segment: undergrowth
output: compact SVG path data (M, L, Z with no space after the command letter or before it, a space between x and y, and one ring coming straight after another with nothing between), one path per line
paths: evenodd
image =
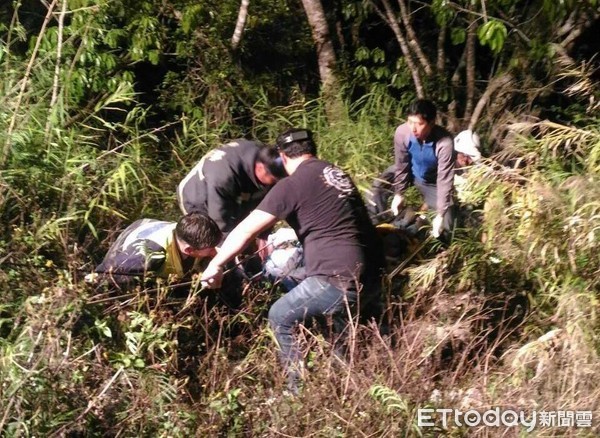
M249 132L182 114L168 124L147 128L148 109L139 103L126 73L97 91L70 79L89 68L72 59L70 65L50 51L44 56L34 52L23 60L6 52L0 63L6 76L0 109L0 143L2 147L0 193L0 430L4 436L436 436L525 436L521 428L421 427L417 420L419 408L487 409L495 406L527 411L591 411L595 417L591 428L536 427L534 435L596 436L599 432L599 328L600 133L597 127L576 128L545 122L513 125L498 154L469 170L464 213L465 227L457 231L449 248L429 243L386 289L386 310L380 323L353 324L348 358L342 362L332 354L326 334L301 328L308 372L302 394L289 398L277 361L274 340L265 320L266 311L280 292L266 282L245 288L242 309L231 310L213 293L169 289L135 290L119 298L92 290L83 281L121 230L140 216L174 220L179 214L175 199L176 184L207 150L234 136L247 135L272 144L278 132L290 126L307 126L315 132L321 156L346 168L362 188L391 161L393 126L401 121L402 109L386 94L371 94L346 107L346 116L334 122L327 121L322 102L297 96L287 107L272 107L266 99L251 107L253 124ZM98 37L79 16L63 29L71 37ZM95 76L115 78L111 63L97 62ZM82 96L90 97L90 106L77 107ZM22 76L31 59L30 76ZM61 80L55 83L53 73L58 70Z

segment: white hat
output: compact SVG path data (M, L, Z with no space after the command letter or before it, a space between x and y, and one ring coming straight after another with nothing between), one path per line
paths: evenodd
M477 161L481 158L481 154L479 150L480 144L480 139L477 133L476 133L471 130L464 130L457 135L454 139L454 147L455 151L468 155L473 161Z

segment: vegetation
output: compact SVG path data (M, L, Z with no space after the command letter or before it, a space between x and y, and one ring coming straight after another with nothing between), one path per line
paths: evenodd
M251 2L243 38L234 49L230 44L240 3L231 1L66 0L11 2L0 7L0 291L0 430L3 436L413 436L525 435L522 428L419 427L418 408L486 409L496 406L527 411L592 411L591 428L537 426L533 434L597 436L600 430L599 294L600 288L600 141L597 64L597 1L416 1L323 2L337 61L337 95L322 96L312 33L301 2L262 0ZM304 392L294 399L286 396L265 314L279 290L264 282L248 285L242 310L235 312L195 284L188 293L165 285L116 297L95 290L82 282L123 227L139 217L176 218L175 186L209 148L237 135L254 136L270 143L288 125L305 125L316 131L321 155L347 169L362 188L392 160L391 138L408 102L422 93L436 100L446 123L456 129L474 126L484 140L485 162L469 172L465 203L468 218L447 249L428 242L392 280L386 293L385 332L370 324L353 324L349 360L342 364L332 356L326 336L304 329L308 371ZM441 40L441 62L417 56L434 54Z

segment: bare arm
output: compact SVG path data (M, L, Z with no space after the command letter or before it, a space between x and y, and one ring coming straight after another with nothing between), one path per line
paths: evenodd
M250 215L243 220L237 227L233 229L224 242L217 254L210 262L203 274L201 280L206 282L209 288L216 288L220 286L223 274L223 266L238 254L263 230L274 225L278 219L271 214L258 210L254 210Z

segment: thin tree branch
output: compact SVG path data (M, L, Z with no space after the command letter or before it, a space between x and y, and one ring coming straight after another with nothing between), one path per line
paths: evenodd
M575 25L575 19L577 16L577 12L575 9L569 16L565 21L565 22L561 27L557 29L557 33L556 31L558 37L563 37L569 34L572 30Z
M249 4L250 0L242 0L239 11L235 29L232 37L231 44L232 49L235 50L237 49L241 40L246 21L247 20Z
M376 12L388 25L393 30L409 69L411 73L417 94L418 98L424 98L425 95L418 69L413 59L409 48L405 38L401 31L394 13L388 0L382 0L385 10L385 12L381 10L373 0L370 0L370 2Z
M476 26L475 21L471 21L468 26L465 53L466 51L466 98L464 119L469 119L473 109L475 93L475 74L476 66L475 53L476 31L475 33Z
M431 65L425 54L421 48L420 44L411 22L410 17L410 12L404 0L397 0L400 7L401 17L403 23L408 37L409 45L413 50L417 59L427 74L427 75L431 75L433 73Z
M529 45L531 44L531 39L526 35L515 25L507 19L505 15L502 14L502 11L498 11L501 17L493 17L497 20L503 23L509 27L513 30ZM464 12L464 13L488 20L488 17L484 14L475 11L470 9L465 8L454 2L449 1L445 4L460 12ZM429 8L432 5L419 1L415 1L415 3L420 4Z
M102 398L120 375L124 371L124 367L122 365L117 371L105 385L100 393L96 395L88 400L88 404L86 408L76 419L69 423L64 425L50 435L50 436L54 437L63 436L68 429L71 425L79 424L82 419L91 411Z
M481 0L481 3L483 15L484 19L487 21L488 17L487 10L485 2L485 0Z
M18 10L20 6L20 3L15 3L15 9L13 13L7 35L6 47L5 60L6 58L5 65L6 78L9 78L10 64L10 53L12 41L12 34L16 25L17 21L18 14Z
M445 67L446 54L445 53L445 44L447 32L447 26L443 25L440 29L438 36L437 43L437 58L436 67L437 71L440 75L444 73Z
M4 168L9 156L13 130L14 130L18 113L29 79L34 62L36 58L48 24L52 18L53 12L58 0L53 0L49 7L43 22L23 78L17 99L17 101L14 106L14 110L9 127L6 134L6 141L3 149L2 158L0 164L0 168Z
M53 84L48 117L46 122L45 133L45 137L48 144L50 143L49 135L52 123L52 117L53 113L57 113L59 111L55 108L58 97L59 81L60 75L62 51L63 41L64 19L67 8L68 0L62 0L62 5L61 12L58 19L58 30L57 41L56 60L54 73Z
M488 86L476 105L468 126L468 129L473 129L480 117L483 111L484 107L488 104L491 99L493 93L500 89L505 87L513 81L513 77L510 73L506 73L492 79L488 84Z
M574 24L570 31L567 35L565 39L560 43L560 46L568 50L572 45L575 40L588 28L600 17L600 13L596 12L596 13L586 19ZM576 24L578 28L574 28Z

